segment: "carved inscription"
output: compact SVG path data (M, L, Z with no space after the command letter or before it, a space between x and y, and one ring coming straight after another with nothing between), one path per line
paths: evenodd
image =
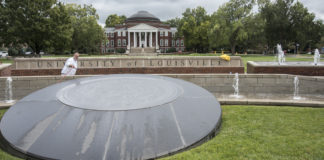
M79 59L78 64L78 68L126 68L133 67L131 68L138 67L226 67L230 66L235 67L241 67L241 60L237 58L230 61L226 61L221 59L217 57L208 57L204 58L198 57L190 57L178 58L180 57L172 58L168 57L164 58L135 58L134 59L128 58L113 58L109 59L99 58L95 58ZM52 59L34 59L30 60L20 60L15 62L18 69L55 69L62 68L64 65L66 60L62 59L57 59L56 61Z

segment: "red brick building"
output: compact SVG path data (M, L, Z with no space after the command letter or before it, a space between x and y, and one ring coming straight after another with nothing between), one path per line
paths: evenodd
M113 52L124 51L127 53L133 53L139 50L147 52L164 53L172 50L181 51L185 50L184 42L184 38L176 38L177 28L170 27L170 25L161 23L160 19L151 14L146 11L140 11L126 19L125 23L121 25L116 25L115 27L105 28L105 33L106 37L105 41L101 44L101 53L109 53Z

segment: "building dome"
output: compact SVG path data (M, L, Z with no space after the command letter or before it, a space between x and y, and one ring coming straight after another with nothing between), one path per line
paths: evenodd
M155 16L152 14L146 11L139 11L125 20L127 21L125 22L134 22L143 21L156 22L160 22L160 19Z

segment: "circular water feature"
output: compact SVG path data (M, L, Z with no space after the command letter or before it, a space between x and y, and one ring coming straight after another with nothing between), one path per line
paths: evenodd
M220 105L214 96L206 90L194 84L181 80L167 77L147 75L126 75L117 75L99 76L77 79L53 85L35 92L22 99L9 109L3 117L0 124L0 141L6 150L23 158L29 157L41 159L150 159L172 154L192 146L209 138L213 135L220 124L221 118L221 110Z
M97 79L89 80L84 80L79 83L67 85L58 92L57 97L62 103L75 107L84 109L99 110L126 110L147 108L152 107L159 106L164 104L169 103L175 99L182 94L182 90L180 86L170 81L148 77L136 77L132 76L128 77L124 76L122 77L109 77Z

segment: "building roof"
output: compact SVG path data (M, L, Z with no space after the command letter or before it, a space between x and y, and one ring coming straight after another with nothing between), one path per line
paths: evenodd
M107 27L109 28L105 28L105 32L107 33L108 32L112 32L116 29L113 27Z
M143 21L156 22L160 22L160 19L155 16L152 14L146 11L138 11L138 12L134 14L128 18L127 17L126 22L136 22Z

